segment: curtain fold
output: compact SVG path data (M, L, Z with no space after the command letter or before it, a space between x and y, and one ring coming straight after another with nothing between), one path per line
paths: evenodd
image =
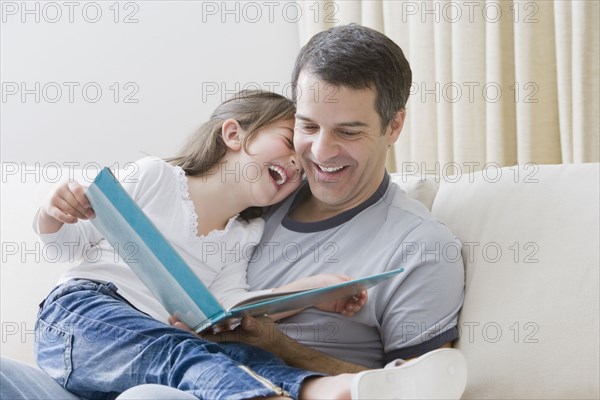
M518 0L514 1L485 0L464 2L433 1L322 1L300 2L304 15L319 18L303 18L299 26L301 45L305 44L312 35L333 26L355 22L385 33L403 49L413 71L413 82L407 109L407 120L400 138L388 157L388 170L403 172L459 173L466 168L480 169L491 163L502 166L530 163L600 162L600 82L599 37L600 1L547 1Z

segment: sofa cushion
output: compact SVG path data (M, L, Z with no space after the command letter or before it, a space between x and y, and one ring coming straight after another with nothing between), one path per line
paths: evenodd
M397 173L392 173L391 176L392 182L398 184L410 198L415 199L422 202L430 211L439 186L434 177L431 179L426 178L416 175L404 175Z
M462 240L466 271L465 302L459 318L460 338L456 346L464 352L469 364L469 379L464 398L470 399L499 398L555 398L599 398L599 241L599 164L577 164L514 167L462 176L456 183L442 182L433 205L433 213Z

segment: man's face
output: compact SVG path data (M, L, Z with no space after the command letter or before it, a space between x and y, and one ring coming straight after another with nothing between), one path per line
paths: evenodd
M397 120L386 128L383 136L380 118L375 108L376 92L372 89L357 90L346 87L335 87L313 75L303 71L299 77L296 121L294 136L294 144L297 154L307 176L311 191L318 205L330 211L342 211L356 206L370 197L381 182L385 169L385 160L388 146L394 143L399 134L404 117L402 112L399 128Z

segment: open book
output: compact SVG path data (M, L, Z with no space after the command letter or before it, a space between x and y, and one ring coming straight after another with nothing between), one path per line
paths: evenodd
M355 295L366 289L402 272L403 268L392 271L325 287L294 292L264 293L253 298L249 292L249 298L229 309L224 308L124 189L108 168L103 168L87 191L86 194L97 216L91 221L110 243L116 243L115 249L169 313L175 316L197 332L226 319L242 317L246 315L262 315L301 309L317 304ZM132 258L131 245L135 246L135 253ZM127 247L127 254L120 254Z

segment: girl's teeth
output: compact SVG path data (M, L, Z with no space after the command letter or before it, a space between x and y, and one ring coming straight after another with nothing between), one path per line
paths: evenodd
M287 179L287 174L286 174L284 169L278 166L272 165L271 164L268 168L276 173L281 178L274 180L276 181L277 185L281 185L285 183Z

